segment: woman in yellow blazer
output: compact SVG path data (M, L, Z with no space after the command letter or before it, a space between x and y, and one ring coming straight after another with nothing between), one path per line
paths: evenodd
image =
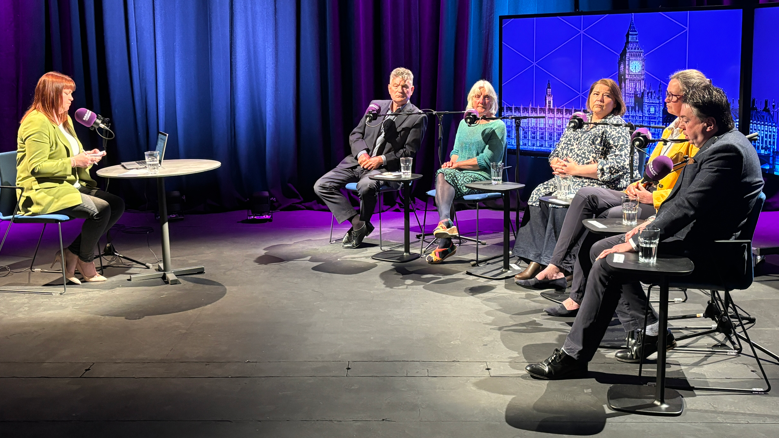
M90 167L102 158L87 156L74 130L72 120L67 113L73 99L72 94L76 87L74 81L68 76L55 72L48 72L40 78L36 87L33 103L22 119L17 141L17 185L23 188L20 199L20 210L23 215L50 214L64 214L74 218L85 218L81 232L65 251L66 276L69 281L80 284L74 273L77 268L86 281L106 281L105 277L98 274L93 261L95 248L99 238L115 224L124 211L124 203L121 198L96 188L96 184L89 174ZM55 264L62 255L58 252L55 258ZM95 148L90 154L101 153Z

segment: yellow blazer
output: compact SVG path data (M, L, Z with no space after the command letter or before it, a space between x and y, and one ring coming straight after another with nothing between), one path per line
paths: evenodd
M77 179L82 186L93 188L97 185L89 174L89 169L71 167L72 152L69 142L57 125L51 122L43 113L32 111L24 120L19 129L17 141L17 174L16 185L24 188L20 202L21 214L28 215L54 213L81 203L80 192L73 186ZM68 115L70 127L69 132L77 141L80 153L84 150L73 129L73 122Z
M671 192L681 172L682 168L673 171L657 183L657 188L653 193L653 202L655 209L658 209ZM692 157L698 152L699 148L687 142L681 142L679 143L673 143L666 154L671 159L675 165L681 161L685 155ZM648 162L659 156L662 149L661 144L658 144L653 151ZM663 131L662 138L669 138L674 129L667 128ZM679 138L685 138L683 132Z

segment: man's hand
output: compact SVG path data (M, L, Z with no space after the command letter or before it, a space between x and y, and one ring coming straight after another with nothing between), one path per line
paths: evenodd
M361 165L364 169L369 170L373 170L378 168L382 166L383 162L382 158L380 156L376 157L369 158L362 164Z
M638 234L641 231L649 224L654 220L654 218L650 218L641 224L637 226L633 229L627 232L625 237L626 241L631 239L634 235Z
M643 185L637 182L628 186L625 192L630 196L634 198L637 198L640 203L647 204L653 204L653 197L652 193L647 190Z
M370 158L370 157L368 153L362 153L364 154L360 154L358 158L358 164L362 167L364 167L365 162L367 162Z
M601 252L597 259L605 258L608 254L615 253L620 253L635 252L630 243L626 242L625 243L621 243L614 246Z

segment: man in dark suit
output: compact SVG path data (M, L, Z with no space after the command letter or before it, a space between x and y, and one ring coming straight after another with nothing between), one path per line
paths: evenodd
M401 157L412 157L416 154L426 129L427 119L416 106L409 102L414 90L413 75L409 69L397 68L390 73L390 81L388 88L391 100L375 100L370 103L369 110L377 108L377 114L391 114L369 122L365 116L349 136L351 151L335 168L320 178L315 184L314 189L318 196L324 201L339 223L349 220L352 226L343 238L343 247L348 248L358 248L366 236L370 234L373 228L369 221L375 207L378 191L382 184L398 185L398 183L386 183L372 180L368 177L387 171L399 171ZM345 185L356 181L360 200L360 212L356 213L348 200L342 195L341 190Z
M693 260L696 267L689 280L716 276L720 267L712 247L714 241L732 239L738 236L763 187L760 165L755 149L741 133L735 130L727 97L721 89L709 84L689 91L680 114L681 127L689 141L700 148L694 159L684 168L678 182L659 210L653 224L661 230L659 249L660 253L683 254ZM561 350L556 350L545 362L529 365L525 368L532 377L547 379L564 379L586 374L588 362L592 359L609 324L620 298L637 314L644 314L646 297L639 282L609 267L604 258L612 252L636 252L638 227L625 235L604 239L594 244L589 254L593 262L580 310ZM657 337L646 334L643 344L644 348L657 341Z

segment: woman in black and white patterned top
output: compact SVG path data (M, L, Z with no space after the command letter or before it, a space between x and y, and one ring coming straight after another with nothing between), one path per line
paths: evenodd
M555 149L549 156L549 163L554 175L565 178L569 181L572 193L583 187L604 187L615 190L622 190L631 182L638 178L638 173L630 174L630 135L627 128L615 125L624 123L622 116L626 111L619 86L612 79L601 79L591 85L586 106L590 113L590 122L600 122L608 125L586 125L580 129L565 129ZM540 197L550 195L558 189L554 178L537 186L531 194L515 244L514 253L529 263L528 267L514 278L525 279L533 276L550 261L567 208L538 201ZM563 270L572 271L573 257L569 257L564 263ZM638 167L638 158L634 155L634 170Z

